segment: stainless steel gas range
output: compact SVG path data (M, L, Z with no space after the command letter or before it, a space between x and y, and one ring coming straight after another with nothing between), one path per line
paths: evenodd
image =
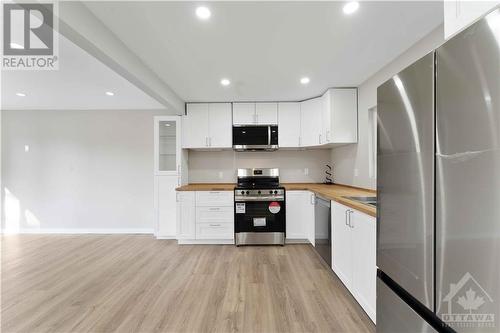
M269 168L265 169L238 169L238 175L237 186L234 191L235 231L235 241L237 246L242 245L284 245L285 241L286 221L285 190L279 183L279 170L276 168Z

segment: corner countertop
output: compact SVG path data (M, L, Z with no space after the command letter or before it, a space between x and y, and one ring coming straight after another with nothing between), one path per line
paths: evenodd
M329 185L318 183L283 183L280 185L284 186L287 191L310 191L326 198L340 203L344 205L362 212L376 218L376 208L372 206L344 198L346 196L376 196L376 191L337 184L333 185ZM237 184L232 183L194 183L179 187L175 190L180 191L232 191Z

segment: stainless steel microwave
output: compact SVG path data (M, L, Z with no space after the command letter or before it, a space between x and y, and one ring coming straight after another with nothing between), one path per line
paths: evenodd
M274 125L242 125L238 126L233 126L233 149L237 151L272 151L278 149L278 126Z

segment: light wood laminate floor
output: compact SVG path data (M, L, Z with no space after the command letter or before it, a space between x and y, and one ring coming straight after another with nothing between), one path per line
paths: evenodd
M242 247L215 245L177 245L176 241L157 240L147 235L12 235L2 236L1 332L375 332L375 327L337 278L320 259L309 245L288 245L284 247Z

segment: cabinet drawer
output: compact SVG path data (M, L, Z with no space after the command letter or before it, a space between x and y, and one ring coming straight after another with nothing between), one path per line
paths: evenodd
M234 239L234 227L233 223L201 223L196 225L196 239Z
M219 206L220 207L234 207L234 196L233 191L196 191L196 206L199 207L211 207L209 206L215 207Z
M234 223L234 211L233 207L196 207L196 223Z

